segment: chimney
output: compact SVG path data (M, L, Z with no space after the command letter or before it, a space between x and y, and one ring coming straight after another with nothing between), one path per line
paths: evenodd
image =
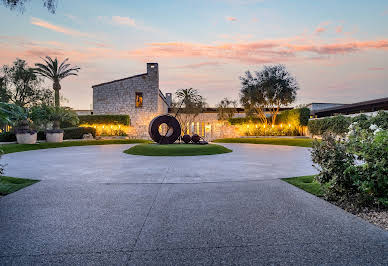
M170 108L172 104L172 93L166 93L165 98L166 96L167 103Z
M158 63L147 63L147 74L150 76L154 76L158 78Z

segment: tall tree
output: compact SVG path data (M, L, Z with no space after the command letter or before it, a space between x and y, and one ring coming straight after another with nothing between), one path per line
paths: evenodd
M255 72L255 77L247 70L245 77L240 77L242 83L241 96L240 100L244 107L249 110L255 110L262 122L267 124L267 118L265 114L265 110L269 110L271 117L271 125L275 123L277 115L281 106L286 106L295 101L297 91L299 88L297 81L286 69L284 65L276 65L272 66L264 66L264 70Z
M226 120L232 118L236 112L237 102L236 100L231 100L227 98L223 98L217 106L217 110L218 114L217 116L219 120Z
M17 9L22 12L25 10L25 3L31 0L1 0L1 3L5 6L13 10ZM44 7L46 7L50 13L55 13L56 10L57 0L42 0Z
M35 75L33 68L28 67L27 62L21 59L17 59L11 66L5 65L2 68L0 78L0 102L13 103L22 107L28 107L39 104L52 102L52 92L48 89L42 87L42 80Z
M55 106L58 107L60 106L60 97L59 92L61 88L60 81L64 78L73 75L78 75L77 72L81 69L78 67L70 67L72 66L66 62L70 59L66 58L60 65L56 57L53 61L53 59L47 55L45 59L41 58L45 61L45 64L37 63L34 65L36 66L35 73L36 73L53 81L53 89L55 93Z
M172 105L172 108L175 113L177 113L177 118L180 123L183 132L187 132L190 126L194 121L194 120L202 111L205 106L206 106L205 99L200 95L198 90L191 88L187 89L180 89L176 91L175 95L175 99Z

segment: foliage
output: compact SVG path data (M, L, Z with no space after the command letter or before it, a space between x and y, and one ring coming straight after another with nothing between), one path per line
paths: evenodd
M313 140L312 139L304 138L225 138L223 139L218 139L213 141L213 142L224 143L241 143L260 144L281 145L292 146L307 147L311 147L312 145Z
M82 124L92 125L93 124L105 124L126 125L126 126L130 125L130 117L127 115L83 115L79 116L79 123Z
M339 140L336 135L328 133L324 134L322 142L315 142L313 145L312 156L313 162L319 166L320 173L316 179L321 183L327 185L325 193L326 198L340 202L344 202L353 206L384 205L388 207L388 131L373 124L367 129L362 128L367 121L363 118L358 118L356 122L352 123L349 127L349 131L344 139Z
M301 135L298 129L298 127L285 125L286 126L268 126L267 124L265 128L264 125L247 125L239 126L240 132L246 136L299 136Z
M0 142L12 142L16 141L16 134L13 132L3 132L1 133L0 134Z
M55 106L58 107L60 106L60 98L59 91L61 88L60 81L64 78L74 75L78 75L77 72L81 69L78 67L73 67L66 61L70 60L67 58L59 65L57 57L53 60L50 56L46 56L46 59L41 58L46 64L36 63L35 65L36 67L34 71L36 73L53 81L53 89L55 93Z
M295 126L307 126L308 124L310 114L310 110L307 108L296 108L298 109L293 109L284 111L279 114L276 119L276 124L291 124Z
M328 133L329 133L342 136L346 134L348 132L348 128L351 122L351 118L340 115L341 116L330 117L319 119L311 120L308 122L308 126L309 132L313 135L322 135Z
M191 88L187 89L181 89L177 90L175 94L176 98L171 107L173 112L177 114L176 117L180 124L183 132L188 132L189 126L193 123L195 118L202 112L206 105L205 99L200 95L198 90Z
M313 141L313 148L311 154L313 162L320 166L317 168L320 172L317 176L317 181L323 184L328 184L328 188L325 192L326 199L337 201L347 199L356 194L357 192L357 188L354 184L352 179L355 172L348 170L355 164L355 156L347 152L345 144L336 140L335 136L331 134L326 134L321 142L317 141Z
M21 178L17 178L4 176L0 176L0 196L4 196L17 191L23 188L33 184L37 182L39 182L39 180L25 179Z
M6 7L10 8L12 10L17 9L21 11L22 13L25 9L25 3L29 1L30 0L1 0L2 4ZM43 6L47 8L49 12L54 13L55 13L56 9L57 0L43 0Z
M2 75L0 78L0 102L13 103L22 107L27 107L43 103L48 103L52 102L53 97L51 91L47 89L42 88L42 80L38 78L34 72L33 68L29 68L25 60L17 59L12 66L4 65L2 69Z
M228 153L233 151L221 145L211 144L206 145L186 144L171 144L167 145L153 144L140 144L135 146L134 146L129 149L124 151L125 153L134 155L153 156L188 156L207 155Z
M35 144L10 144L2 145L2 148L5 154L25 151L34 150L53 148L67 147L76 146L99 145L123 144L145 143L149 143L150 141L142 139L116 139L114 140L88 140L70 141L66 141L59 143L51 143L43 142Z
M388 131L378 127L377 125L373 124L367 129L363 129L356 124L352 124L346 143L350 153L355 154L357 160L362 162L361 164L357 164L352 166L351 170L357 174L354 177L354 182L360 191L369 197L376 199L381 203L388 206Z
M309 120L308 124L308 128L311 134L316 135L322 135L326 133L331 133L336 135L343 136L349 131L349 127L351 123L357 123L359 127L363 129L367 129L373 124L385 130L388 130L388 113L383 111L379 111L376 116L373 117L363 114L350 118L352 117L339 116L322 118L322 119Z
M263 124L267 124L267 118L265 115L265 110L268 109L271 114L271 124L275 124L276 118L277 115L281 106L286 106L295 101L296 93L299 88L295 78L287 71L284 65L276 65L272 66L265 66L263 71L255 71L255 77L253 77L249 70L247 71L244 77L240 77L242 85L240 102L249 113L255 112L258 116Z
M92 134L94 138L96 135L96 129L92 127L72 127L70 128L64 128L64 139L82 139L84 134Z
M28 119L30 114L28 109L18 106L18 105L1 102L0 103L0 123L3 124L8 124L12 126L14 126L19 122L22 120L26 120Z
M57 107L46 105L38 105L40 106L35 106L30 109L31 113L31 119L37 127L44 129L48 129L48 124L53 122L55 127L55 122L66 123L64 124L73 126L78 124L79 122L78 116L71 108L67 107Z
M287 178L283 178L282 180L297 187L306 191L314 195L319 197L323 197L324 195L324 191L320 183L317 182L314 175L310 175L312 176L303 176Z
M237 101L233 100L229 100L228 98L223 98L217 106L217 108L218 116L217 114L218 120L227 120L233 118L233 117L236 112L237 105Z

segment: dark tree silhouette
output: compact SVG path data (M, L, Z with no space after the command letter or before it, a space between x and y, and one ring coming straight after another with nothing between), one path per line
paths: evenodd
M22 13L25 9L25 4L31 0L0 0L3 5L11 9L12 10L18 10ZM44 7L45 7L49 10L48 11L54 14L56 10L57 0L42 0Z

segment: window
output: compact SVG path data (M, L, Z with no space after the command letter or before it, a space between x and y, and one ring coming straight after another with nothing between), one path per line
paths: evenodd
M137 107L142 107L143 105L143 93L139 92L136 92L135 105Z

